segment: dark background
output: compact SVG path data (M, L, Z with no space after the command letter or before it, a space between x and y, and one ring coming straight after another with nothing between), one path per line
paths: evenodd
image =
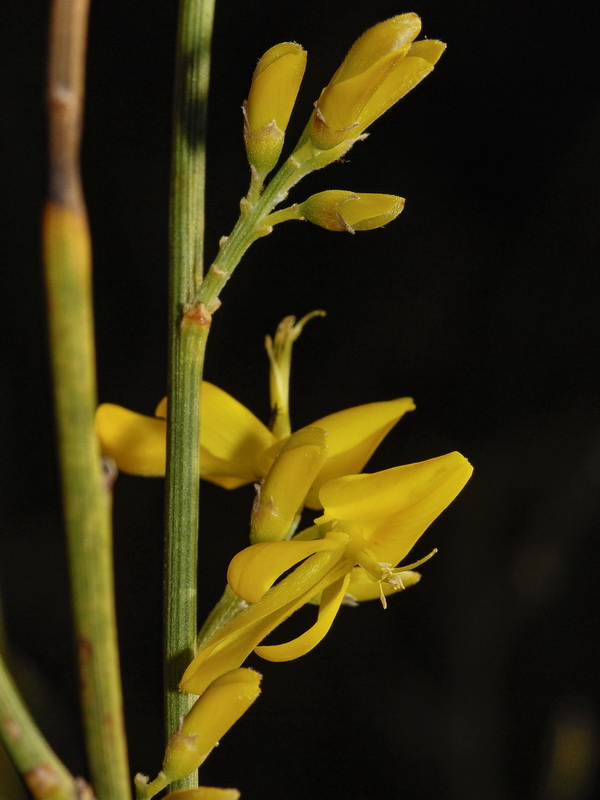
M600 444L596 334L598 311L598 153L600 98L596 82L596 29L587 2L422 1L411 8L384 0L366 3L221 0L217 7L210 102L207 256L232 226L247 183L240 110L257 58L277 41L296 40L309 50L308 69L288 138L290 147L304 125L314 100L355 37L380 19L411 9L423 16L423 34L450 44L434 74L372 127L372 135L339 163L311 176L293 192L294 201L327 187L396 193L407 197L405 213L386 229L347 236L292 222L253 246L224 294L211 337L205 375L267 419L267 363L261 344L283 316L324 308L328 317L311 322L295 349L291 414L297 427L342 407L409 394L418 406L385 441L370 464L372 471L460 449L476 467L472 482L417 546L416 557L438 547L420 585L392 601L385 614L377 603L342 611L326 641L304 659L280 665L250 660L265 674L262 697L213 754L203 770L203 782L242 788L244 800L279 798L462 800L587 800L593 798L598 739L597 635ZM2 178L2 518L0 577L7 635L15 668L53 743L74 771L84 772L69 624L68 587L55 461L38 233L45 183L44 69L47 3L8 2L3 9L0 77ZM165 391L167 226L171 92L176 4L171 0L98 0L92 4L83 169L94 244L99 397L149 414ZM120 630L132 770L156 773L162 757L160 672L162 481L120 476L115 490L115 537ZM203 488L200 595L203 614L219 596L227 561L245 542L250 488L228 493L208 485Z

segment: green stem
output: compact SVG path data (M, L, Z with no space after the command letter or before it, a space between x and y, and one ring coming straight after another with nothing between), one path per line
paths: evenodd
M256 239L271 233L273 225L291 219L303 219L298 207L294 205L270 215L271 211L286 199L290 189L309 173L328 165L345 154L349 148L347 141L327 151L317 150L312 144L305 131L295 149L259 196L263 181L253 171L249 192L241 202L241 215L229 236L222 238L217 256L203 280L198 297L211 314L220 306L219 295L246 251Z
M83 785L82 781L76 781L48 745L25 706L21 697L6 667L4 659L0 656L0 739L32 795L36 798L47 800L76 800Z
M63 499L68 545L72 594L79 659L81 698L88 755L95 789L99 800L126 800L131 797L123 718L113 587L110 488L103 472L94 426L94 414L97 406L91 286L91 251L90 236L79 171L79 147L83 105L84 71L88 0L55 0L51 20L49 71L50 164L49 199L45 208L43 237L48 316Z
M312 147L308 146L290 156L273 178L255 203L250 202L247 197L241 202L242 214L229 236L222 239L220 249L201 286L199 298L209 312L213 312L220 306L219 295L246 251L255 240L271 232L271 227L265 224L265 219L276 205L282 202L291 188L314 168L309 157L314 153Z
M173 148L170 223L170 349L168 387L169 401L167 455L164 603L165 607L164 637L165 645L165 717L167 738L174 732L181 715L190 710L194 697L178 691L178 683L185 668L194 655L197 630L197 547L199 512L199 422L200 394L205 347L210 325L210 316L197 300L203 272L204 208L206 117L210 55L210 43L214 12L214 0L180 0L175 75ZM195 775L178 783L176 788L196 785Z

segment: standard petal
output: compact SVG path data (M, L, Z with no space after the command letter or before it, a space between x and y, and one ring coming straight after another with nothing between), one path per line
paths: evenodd
M371 474L353 475L330 481L322 487L319 497L325 512L315 523L322 524L335 519L349 521L361 527L363 537L378 561L396 565L404 558L427 528L458 494L471 476L473 468L460 453L454 452L440 457Z
M227 580L230 587L239 597L251 603L257 603L273 585L281 575L301 561L318 552L331 551L344 546L341 542L328 539L319 539L310 541L287 541L258 543L246 548L233 557L228 569Z
M348 572L345 576L326 588L322 592L317 622L302 635L284 644L262 646L255 648L255 653L266 660L278 662L290 660L303 656L311 650L325 637L332 625L346 592L351 575Z
M120 406L106 403L99 406L96 412L95 426L103 455L114 460L120 471L138 476L157 477L165 475L166 459L166 421L134 412Z
M344 475L359 473L388 432L393 428L406 412L414 410L415 406L412 398L400 398L395 400L366 404L347 409L327 416L312 424L316 427L323 428L329 432L327 458L307 496L306 504L309 508L318 509L322 507L319 498L319 490L326 482Z
M245 483L258 480L262 477L257 466L261 454L275 442L274 437L262 422L243 405L226 392L208 382L203 382L201 408L203 423L201 430L201 445L213 459L212 463L202 470L204 478L221 485L220 476L235 476Z
M358 602L377 599L381 599L381 591L386 596L394 594L419 582L421 578L420 573L412 571L405 571L398 573L402 585L394 586L389 583L380 583L376 581L361 567L354 567L351 573L350 580L346 593L354 600Z
M275 437L252 412L225 391L207 381L202 381L201 406L202 423L200 436L201 444L201 475L203 479L208 480L224 488L231 489L260 480L263 476L264 463L263 452L275 444ZM167 417L167 401L165 397L157 406L155 414L161 417Z

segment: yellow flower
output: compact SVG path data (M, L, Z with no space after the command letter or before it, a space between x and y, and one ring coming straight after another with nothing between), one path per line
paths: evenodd
M260 694L261 675L253 670L243 668L225 672L214 680L182 720L179 727L172 736L167 746L162 769L156 779L150 783L142 776L137 776L138 797L142 797L147 800L153 796L171 782L187 777L203 763L222 737L248 709ZM232 791L236 790L214 790L204 787L210 792L200 796L209 800L211 790L215 800L220 796L213 793Z
M443 43L432 40L413 42L422 27L419 17L412 12L391 18L367 30L354 44L330 82L322 92L309 123L309 135L315 147L325 150L335 147L345 141L353 142L378 118L430 73L446 47Z
M369 230L381 227L396 218L404 208L404 198L393 195L366 193L359 194L343 190L328 190L313 195L299 205L299 210L305 219L330 231L343 231L352 233L356 231Z
M279 158L284 140L284 135L304 73L306 64L306 53L301 46L295 43L285 42L270 48L260 59L254 73L247 101L244 105L245 122L244 135L247 153L249 162L263 178L272 170Z
M234 557L229 567L228 578L231 589L251 605L208 641L188 667L180 684L183 690L201 694L215 677L241 664L252 650L264 658L275 661L297 658L312 649L327 633L345 596L350 593L357 600L385 596L415 583L419 576L409 570L423 561L403 567L397 567L428 527L458 494L470 477L473 467L457 452L423 462L394 468L373 474L352 475L330 481L319 490L323 513L310 528L291 541L267 542L252 545ZM258 646L261 641L296 610L320 594L318 621L301 636L286 644ZM280 576L298 564L292 572L276 584Z
M203 478L228 489L259 481L264 477L286 440L277 441L274 435L249 410L227 393L210 383L203 381L201 396L201 469ZM329 433L327 457L307 497L309 507L318 509L318 489L331 478L360 471L385 436L407 411L415 408L411 398L400 398L395 400L360 405L319 419L310 426L323 429ZM96 430L104 456L114 460L121 471L140 476L164 476L166 463L166 400L162 400L156 410L157 417L145 416L113 404L102 404L96 412Z

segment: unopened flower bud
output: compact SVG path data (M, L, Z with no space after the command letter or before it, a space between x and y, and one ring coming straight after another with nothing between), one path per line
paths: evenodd
M306 53L300 45L288 41L271 47L262 57L255 70L247 101L244 105L245 122L244 135L247 154L249 162L257 171L262 178L273 169L279 158L283 146L284 136L303 76L306 64Z
M431 40L413 42L422 27L419 17L414 12L393 17L367 30L354 44L330 82L321 93L309 124L309 134L314 146L322 150L333 148L346 141L351 145L373 122L413 88L431 71L445 48L443 43Z
M369 193L360 194L342 190L328 190L311 196L298 207L305 219L328 230L351 232L374 229L381 227L396 218L404 208L404 198L393 195Z
M250 539L252 543L283 540L289 531L298 510L302 505L309 490L324 462L328 450L326 440L328 435L325 430L315 427L307 427L292 434L279 452L258 492L252 511Z
M183 719L181 724L168 743L163 764L162 772L170 782L184 778L196 770L204 761L222 737L248 709L260 694L261 675L252 669L240 668L225 673L212 682Z

